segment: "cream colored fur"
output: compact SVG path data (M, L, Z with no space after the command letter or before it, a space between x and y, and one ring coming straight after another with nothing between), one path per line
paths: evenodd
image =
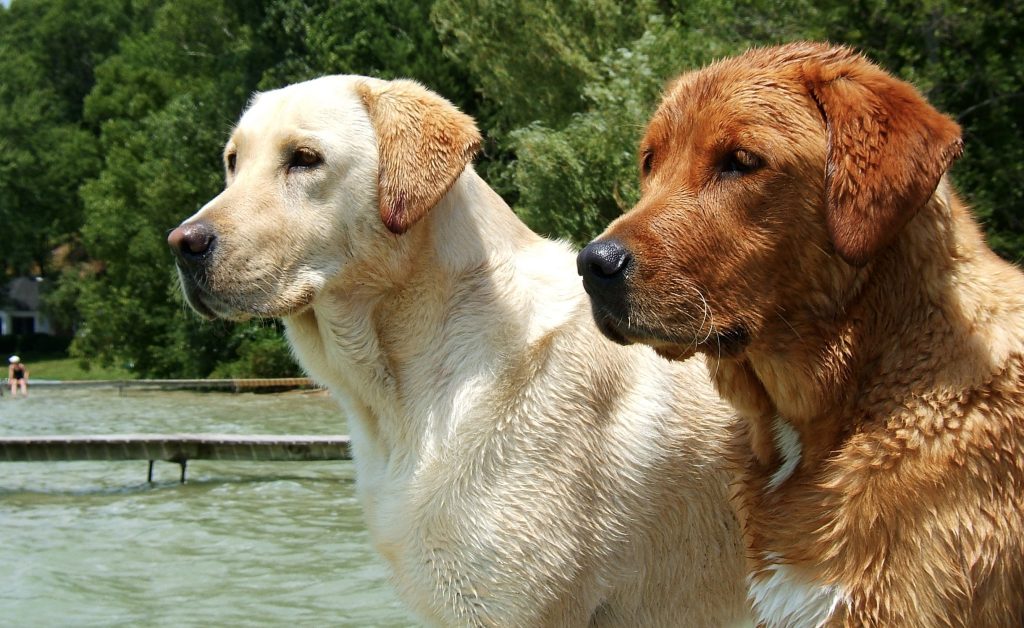
M239 123L225 152L236 161L225 191L183 225L203 221L215 227L219 238L208 266L198 279L182 272L187 294L199 311L229 318L257 314L283 317L291 345L302 365L340 401L350 425L360 499L374 544L389 565L400 596L424 623L448 626L717 626L744 622L747 616L741 543L727 499L719 446L730 417L709 384L702 359L676 364L664 360L647 347L620 347L604 339L593 325L570 248L531 233L467 164L437 205L399 236L385 228L377 199L379 142L416 129L376 129L363 104L367 94L413 95L455 115L453 106L411 82L387 83L359 77L328 77L259 95ZM296 146L312 146L323 158L322 166L281 173Z

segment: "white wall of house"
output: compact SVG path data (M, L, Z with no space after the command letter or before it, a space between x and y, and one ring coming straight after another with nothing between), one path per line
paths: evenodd
M41 277L16 277L0 286L4 294L0 294L0 321L0 335L38 333L49 334L54 333L51 324L47 317L39 312Z
M30 326L33 333L40 333L49 334L53 333L52 327L48 318L38 312L24 311L12 311L0 310L0 335L10 335L15 333L17 329L26 326Z

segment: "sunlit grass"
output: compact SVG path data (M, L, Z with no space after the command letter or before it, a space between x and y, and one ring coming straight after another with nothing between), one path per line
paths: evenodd
M130 371L115 367L105 367L94 364L87 369L83 368L80 358L58 358L31 360L25 355L23 358L30 371L30 379L63 380L107 380L130 379L136 377Z

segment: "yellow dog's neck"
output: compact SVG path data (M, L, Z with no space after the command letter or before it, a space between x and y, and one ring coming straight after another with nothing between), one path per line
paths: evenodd
M566 246L543 239L527 229L506 204L468 167L451 191L426 217L402 235L389 235L392 246L356 267L344 269L307 310L286 320L291 341L301 352L312 375L352 401L350 413L366 425L365 431L386 439L408 439L401 449L415 450L426 434L445 434L464 413L452 410L452 404L466 403L460 390L470 391L505 368L510 356L523 356L534 342L576 310L584 296L575 275L573 256ZM552 268L531 268L531 247L558 247L565 250L564 280L552 281ZM536 256L551 263L551 254Z

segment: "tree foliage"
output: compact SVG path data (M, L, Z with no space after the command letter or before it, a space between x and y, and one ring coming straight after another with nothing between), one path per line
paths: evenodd
M81 115L83 99L92 87L94 67L115 50L118 40L130 26L129 4L122 0L61 0L28 2L24 0L0 13L0 192L0 224L4 225L4 245L0 258L6 268L17 271L46 270L49 250L74 240L82 221L82 204L77 192L80 184L97 173L100 162L94 134L84 125Z
M88 214L80 232L89 255L103 263L101 269L78 278L77 303L82 321L71 350L77 355L120 364L149 375L206 375L220 362L231 359L239 343L230 325L200 325L186 311L177 295L173 266L165 241L167 231L213 196L220 186L220 149L233 122L229 113L240 110L254 84L249 62L257 46L252 35L262 16L243 13L224 0L179 0L159 6L143 29L123 39L119 52L97 68L96 84L85 101L84 118L101 129L99 139L105 159L100 175L84 183L80 191Z
M477 167L534 229L549 235L584 243L637 199L635 144L665 82L676 74L754 45L824 38L858 47L891 71L911 81L964 126L967 153L953 169L953 178L978 211L998 252L1015 261L1024 257L1024 180L1022 1L870 0L835 2L744 0L503 0L13 0L9 9L0 9L0 222L4 225L1 255L6 274L42 271L58 287L49 297L50 309L78 327L72 351L86 359L126 365L141 374L175 376L286 374L296 369L274 321L202 323L181 301L164 234L217 193L221 186L220 149L251 93L332 72L416 78L475 115L487 139ZM64 249L59 265L51 252Z
M556 126L537 121L510 134L517 160L510 167L519 196L518 211L534 228L544 233L567 238L579 244L585 243L637 200L636 146L646 121L653 111L665 81L685 70L754 45L790 38L802 33L812 37L805 27L799 31L793 18L785 17L815 12L810 3L765 4L755 11L751 2L737 2L723 10L723 3L714 1L683 2L677 10L648 14L642 33L635 40L609 47L596 65L595 75L579 88L581 105L566 123Z

